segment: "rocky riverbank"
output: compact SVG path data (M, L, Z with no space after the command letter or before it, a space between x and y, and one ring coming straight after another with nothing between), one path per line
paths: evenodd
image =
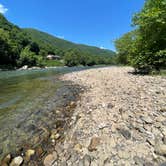
M107 68L96 69L92 69L84 71L70 73L63 76L63 80L72 80L74 84L77 84L86 87L86 91L81 95L81 100L78 102L70 123L71 129L65 132L65 139L63 143L57 143L55 146L55 150L46 157L43 162L45 166L53 165L66 166L112 166L110 165L121 166L123 165L128 166L132 165L149 166L166 165L166 77L156 76L146 76L134 75L131 73L133 69L128 67L105 67Z

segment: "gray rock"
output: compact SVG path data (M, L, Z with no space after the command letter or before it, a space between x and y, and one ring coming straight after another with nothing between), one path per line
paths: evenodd
M78 166L90 166L91 164L91 157L90 156L86 154L83 158L83 159L80 160Z
M84 165L85 166L90 166L91 164L91 157L90 156L86 154L83 159Z
M163 163L158 166L166 166L166 162Z
M165 135L162 139L163 142L166 146L166 137Z
M135 164L139 165L140 166L144 165L143 164L143 159L137 156L133 156L135 157L133 158L135 162Z
M107 106L108 109L111 109L115 106L113 104L109 103Z
M81 159L78 164L78 166L84 166L84 163L83 159Z
M142 165L145 166L154 166L154 164L150 162L146 162Z
M141 118L144 122L148 124L152 124L153 122L153 120L148 116L143 116L145 117L141 117Z
M60 166L67 166L67 163L65 161L61 163L60 162Z
M131 138L131 134L128 130L124 129L119 129L120 134L122 134L126 139L130 139Z

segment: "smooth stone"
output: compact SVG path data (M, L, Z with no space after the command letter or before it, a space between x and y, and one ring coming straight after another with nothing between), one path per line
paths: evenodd
M81 159L78 164L78 166L84 166L84 163L83 159Z
M130 139L131 138L131 134L128 130L124 129L119 129L119 131L126 139Z
M129 152L123 151L119 151L118 154L119 157L123 159L127 159L131 157L130 156Z
M25 156L25 157L28 162L35 153L35 150L31 149L30 149L26 151Z
M84 166L90 166L91 164L91 157L90 156L86 154L83 158L83 160Z
M166 166L166 162L163 163L158 166Z
M158 122L162 122L165 121L165 117L164 116L161 116L157 117L156 121Z
M145 162L144 165L145 166L153 166L153 163L149 162Z
M23 162L23 158L20 156L16 157L15 157L10 164L10 166L20 166Z
M60 134L58 133L54 135L56 136L53 138L58 139L60 138Z
M107 106L108 109L111 109L115 106L113 104L109 103Z
M155 153L161 155L166 156L166 145L164 144L156 144L155 147Z
M153 120L148 116L144 117L141 117L142 120L149 124L152 124L153 122Z
M52 166L54 162L58 159L58 156L56 152L54 151L53 153L46 156L44 160L44 166Z
M90 145L89 143L88 149L90 152L95 151L97 150L97 146L100 144L101 139L98 137L93 137L91 140Z
M162 112L166 112L166 108L163 108L159 110Z
M133 158L135 162L135 164L139 165L140 166L144 165L143 164L143 159L137 156L133 156L135 157Z
M9 154L5 156L1 163L1 165L5 165L3 166L8 165L9 165L9 164L11 160L11 154Z
M82 149L82 145L81 144L77 144L74 146L74 150L78 152L80 152Z
M40 157L41 156L43 155L44 151L42 147L40 146L35 149L36 153L36 155Z

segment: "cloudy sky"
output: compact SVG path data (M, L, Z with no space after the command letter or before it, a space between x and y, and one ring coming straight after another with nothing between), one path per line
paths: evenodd
M104 48L115 49L113 42L114 40L132 29L131 24L131 19L133 14L141 9L144 3L144 0L69 0L27 0L29 1L21 0L0 0L0 13L4 13L8 20L22 27L29 27L36 28L54 35L64 39L69 40L74 42L97 46L103 49Z

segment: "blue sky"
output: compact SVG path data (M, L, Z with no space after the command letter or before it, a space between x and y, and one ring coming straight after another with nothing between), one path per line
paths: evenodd
M132 29L131 25L131 21L132 15L140 10L143 6L145 0L0 0L0 12L3 12L8 19L12 22L22 27L29 27L36 28L62 38L78 43L86 44L115 50L113 42L114 40Z

